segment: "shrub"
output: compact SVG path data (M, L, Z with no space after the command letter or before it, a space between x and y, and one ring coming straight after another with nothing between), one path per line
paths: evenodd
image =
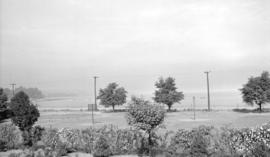
M0 149L1 151L6 150L17 148L22 144L22 137L20 132L16 127L15 125L11 124L1 124L0 127Z
M11 99L10 108L13 114L12 118L11 119L14 124L19 127L19 128L22 132L22 134L24 141L24 145L28 146L32 146L31 133L31 129L34 124L38 119L38 118L40 115L38 110L37 107L32 104L29 99L28 95L27 95L23 92L19 92Z
M109 144L111 152L114 155L127 154L131 154L136 152L139 146L137 142L138 139L142 136L140 132L136 130L130 129L119 129L115 126L111 125L106 125L100 128L92 128L92 127L85 129L81 131L82 145L82 151L89 153L93 153L94 151L94 144L98 139L100 135L103 135L106 139L108 144Z
M92 127L85 129L81 131L82 135L82 140L84 147L83 146L83 151L87 153L92 153L93 151L94 143L96 136L97 132L96 134L96 129L95 129Z
M196 156L206 156L210 154L214 151L212 137L211 131L215 128L212 127L204 126L200 126L200 127L192 129L193 130L184 130L182 129L177 131L175 135L171 138L171 141L167 151L166 156L172 157L177 156L183 156L187 155Z
M41 141L44 143L45 147L50 147L48 148L54 149L56 148L60 140L58 134L57 135L58 130L56 129L46 129L43 133L42 138L41 136Z
M81 134L80 130L76 129L72 129L64 128L59 130L58 130L57 134L58 134L60 142L65 144L65 146L67 150L67 152L72 152L77 151L83 149L81 148L82 146L82 141Z
M45 128L38 125L36 126L31 129L32 139L33 143L35 143L39 141L40 141L44 131L45 131Z
M193 138L191 143L190 148L188 151L189 154L194 157L204 157L209 156L208 145L207 146L207 141L201 134L197 133L196 134Z
M270 149L266 144L262 142L259 142L255 144L253 148L250 152L251 156L258 157L269 157L270 155Z
M165 111L163 107L157 104L151 104L151 103L140 98L133 97L132 100L129 105L127 116L126 114L128 124L135 127L136 128L144 131L148 133L149 137L149 143L151 146L151 132L163 123L165 115Z
M101 135L97 140L94 145L94 151L93 156L96 157L108 157L112 154L109 143L108 142L105 136Z

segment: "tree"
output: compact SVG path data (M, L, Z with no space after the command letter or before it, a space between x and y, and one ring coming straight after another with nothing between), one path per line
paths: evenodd
M132 99L130 103L129 102L128 111L126 117L128 124L133 126L138 129L145 131L148 135L148 142L151 147L153 143L151 136L153 134L153 130L157 128L159 126L164 122L165 115L165 111L163 107L157 104L150 103L150 102L143 99L142 98L132 97Z
M99 94L97 98L98 99L100 99L100 104L106 106L104 107L108 107L112 106L114 112L114 110L116 105L123 105L126 101L126 96L127 92L123 87L119 87L118 89L118 84L114 83L110 83L105 89L100 89Z
M255 77L251 77L249 78L247 83L242 86L244 87L239 90L243 93L242 94L243 101L252 106L255 104L259 106L259 110L261 113L262 109L262 105L266 103L270 103L270 82L269 73L266 71L265 71L260 75L262 76Z
M8 98L6 94L4 92L3 88L0 88L0 110L6 109L7 108L7 104Z
M155 83L156 88L158 88L159 89L155 91L155 95L154 100L158 103L162 103L167 105L168 106L168 110L170 111L173 104L179 102L183 99L184 99L184 95L182 92L178 92L175 90L177 90L175 82L175 79L171 77L169 77L165 79L161 78Z
M2 120L8 119L10 117L10 113L7 106L8 106L8 102L7 104L8 98L6 94L5 94L3 89L1 87L0 89L0 123L4 121Z
M23 134L23 137L25 145L32 145L31 136L31 131L32 127L37 120L40 115L40 114L36 106L31 103L27 94L26 94L22 91L17 93L16 93L14 97L11 99L10 108L13 113L13 117L11 117L12 122L17 126L19 127Z

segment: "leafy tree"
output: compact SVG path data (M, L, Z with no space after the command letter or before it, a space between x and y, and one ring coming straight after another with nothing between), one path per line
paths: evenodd
M11 117L12 122L17 126L18 126L21 131L22 131L25 145L32 145L31 136L31 131L32 127L37 120L40 115L40 114L36 106L31 103L27 94L26 94L22 91L17 93L16 93L14 97L11 99L10 108L13 113L13 117Z
M126 117L128 124L133 126L138 129L145 131L148 135L148 141L150 146L152 146L153 142L152 139L153 131L164 122L165 115L165 111L163 107L157 104L150 103L150 102L143 99L142 98L132 97L132 99L130 103L129 102L128 111Z
M97 98L98 99L100 99L100 103L106 107L108 107L112 106L114 112L114 110L116 105L123 105L126 101L126 97L127 92L123 87L119 87L118 89L118 84L114 83L110 83L105 89L100 89L99 94Z
M184 95L182 92L178 92L175 90L177 90L175 82L175 79L171 77L169 77L165 79L161 78L155 83L156 88L158 88L159 89L155 91L155 95L154 99L156 102L165 104L168 106L168 110L170 111L173 104L179 102L183 99L184 99Z
M9 118L10 114L10 113L7 107L8 105L7 100L8 102L8 98L6 94L5 94L3 89L1 87L0 90L0 122L4 122L2 121L8 118Z
M6 94L5 94L3 89L1 87L0 89L0 110L6 109L7 108L7 104L8 98Z
M259 111L262 111L262 105L266 103L270 103L270 82L269 73L265 71L260 75L262 76L255 77L251 77L249 78L247 83L242 86L244 87L239 90L243 93L242 94L243 101L252 106L255 104L259 106Z

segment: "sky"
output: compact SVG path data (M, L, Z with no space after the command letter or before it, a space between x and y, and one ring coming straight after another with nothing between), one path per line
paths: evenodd
M155 89L154 85L159 77L174 77L179 91L188 92L206 92L206 76L203 71L212 71L209 75L210 81L210 90L215 91L238 91L250 76L256 76L265 70L270 71L270 1L265 0L161 0L71 0L0 0L0 87L9 88L11 83L16 83L16 86L37 87L46 93L73 93L81 95L93 94L93 76L98 76L97 83L97 88L104 88L109 82L116 82L123 87L132 95L145 95L153 94Z

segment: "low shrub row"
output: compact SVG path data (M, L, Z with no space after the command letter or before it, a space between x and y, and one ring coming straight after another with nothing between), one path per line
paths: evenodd
M202 126L189 130L181 129L175 132L157 133L152 133L152 145L149 146L147 133L130 128L128 129L120 129L115 126L110 125L99 128L95 128L91 127L83 130L63 128L64 129L44 129L38 126L32 131L35 138L32 140L34 145L19 154L28 154L31 156L61 156L71 152L78 152L76 151L90 153L97 157L100 156L105 156L131 154L137 154L141 156L146 154L151 156L160 155L168 157L189 156L207 157L244 156L252 156L265 157L270 156L270 123L254 128L236 129L225 127L219 129L208 126ZM1 151L12 149L17 149L22 147L22 136L19 130L12 124L0 124L0 133ZM16 156L16 154L11 154L11 156Z

